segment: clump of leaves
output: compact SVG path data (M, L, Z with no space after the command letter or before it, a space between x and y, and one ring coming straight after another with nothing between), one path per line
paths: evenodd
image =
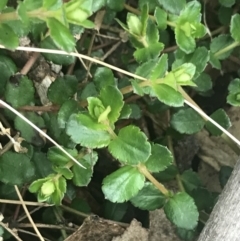
M133 54L135 63L130 72L123 72L131 77L124 80L117 79L110 68L94 66L90 71L94 80L83 85L78 76L70 75L59 76L48 89L47 96L52 105L58 108L57 113L36 114L23 111L23 115L33 123L50 134L76 162L56 147L50 147L34 128L25 123L21 118L5 111L6 118L14 123L14 129L20 131L22 139L19 139L17 152L9 151L0 154L0 182L10 185L22 185L29 184L29 191L36 194L38 201L61 205L70 183L77 187L87 186L94 175L94 167L98 160L98 150L103 149L111 154L112 158L118 162L118 168L104 177L102 183L102 192L105 198L114 203L125 203L129 201L135 206L144 210L154 210L162 207L168 219L178 228L179 234L185 240L190 232L194 233L197 228L199 220L199 212L208 210L214 203L214 196L203 187L196 173L188 169L181 174L177 169L173 154L165 144L173 130L183 135L196 133L205 127L213 135L223 135L221 131L194 110L183 105L188 101L195 104L183 88L203 95L209 93L212 87L211 76L204 72L208 64L221 71L221 61L228 58L234 48L240 45L240 17L238 13L229 17L230 32L216 36L203 42L210 30L204 23L202 16L203 7L200 1L171 0L167 1L139 1L139 10L131 7L123 1L107 1L99 0L41 1L25 0L18 3L16 9L8 6L6 1L0 2L0 44L13 51L19 44L19 37L28 36L42 48L60 49L69 53L63 57L45 52L43 55L46 59L58 64L67 65L76 61L71 52L75 51L77 40L73 37L93 28L97 24L88 19L104 6L109 14L128 10L125 23L121 16L112 23L118 24L127 32L131 46L127 46ZM10 77L17 73L17 65L5 54L0 54L0 72L3 73L0 84L0 95L16 109L26 106L36 106L40 103L36 97L33 82L27 76ZM167 113L168 119L161 142L156 142L148 137L139 126L133 124L125 125L125 119L138 119L142 117L140 101L129 105L126 100L133 93L141 97L144 103L148 95L148 105L152 105L152 112ZM230 105L239 106L240 99L239 79L235 78L229 85L227 101ZM210 116L226 129L232 124L223 109L219 109ZM176 51L170 55L165 48L169 43L161 39L170 33L174 35L176 44ZM167 189L163 181L177 179L179 187L177 193ZM227 11L236 1L218 1ZM10 133L1 125L1 135L7 135L12 141ZM24 137L26 148L24 153L19 152ZM77 89L82 84L83 89ZM12 166L16 169L13 173ZM169 138L174 139L174 135Z

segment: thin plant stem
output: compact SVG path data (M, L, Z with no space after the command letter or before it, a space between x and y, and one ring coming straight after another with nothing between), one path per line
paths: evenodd
M166 196L168 197L169 193L169 192L165 187L165 186L157 181L148 170L145 165L140 164L137 166L139 171L150 181L151 181L152 185L153 183L157 189Z
M44 132L34 124L30 121L24 116L19 112L13 108L5 102L4 101L0 99L0 104L4 106L18 116L32 127L37 131L43 136L51 142L56 146L65 154L73 161L82 168L87 169L82 165L73 157L65 150L56 142Z

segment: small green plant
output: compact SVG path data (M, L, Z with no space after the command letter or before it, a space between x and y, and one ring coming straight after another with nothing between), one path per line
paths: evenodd
M14 82L11 76L16 74L18 69L5 50L0 53L0 70L2 74L0 84L0 96L14 108L19 109L26 118L42 129L47 129L47 133L62 146L69 156L57 147L50 147L36 131L21 118L12 114L6 109L4 113L24 139L24 152L21 145L22 139L18 142L16 151L8 150L4 153L0 153L0 181L5 184L22 186L29 183L29 191L36 194L38 201L60 205L67 191L69 182L78 187L88 186L94 173L94 168L98 160L98 149L106 149L117 162L119 168L106 176L102 182L102 190L104 197L113 203L123 203L129 201L135 206L145 210L154 210L162 207L167 217L178 229L179 235L185 240L196 232L199 221L199 212L208 210L214 201L214 196L204 188L196 173L191 170L178 171L170 143L174 140L173 129L182 135L198 133L204 127L213 135L225 136L220 129L207 120L206 116L184 105L197 106L188 94L189 90L204 95L212 89L211 77L205 71L207 64L221 71L221 61L228 58L234 49L240 45L240 14L229 15L228 19L224 19L220 16L219 22L231 27L229 33L221 33L222 25L214 31L210 30L202 18L203 7L200 1L172 0L138 1L138 9L127 5L125 1L83 0L71 0L65 3L59 0L43 1L26 0L18 2L16 10L7 5L7 1L0 1L0 44L11 51L18 47L20 37L28 36L41 48L64 50L69 54L60 56L43 51L44 58L57 64L68 65L75 61L75 57L70 53L75 51L79 40L75 36L95 27L94 22L88 19L104 7L112 25L119 26L127 32L131 46L127 47L136 62L129 69L129 77L117 80L113 71L106 67L95 66L83 75L93 74L92 80L83 84L83 88L79 90L80 79L77 71L72 75L58 76L48 89L47 97L53 106L57 107L57 113L45 112L39 115L34 112L23 111L25 106L39 106L39 100L36 96L33 81L21 74ZM141 98L150 112L169 116L161 140L150 139L139 126L133 124L125 125L127 119L140 119L142 115L139 102L129 104L126 99L134 93ZM234 106L240 106L240 81L237 77L229 84L227 102ZM226 130L232 124L223 109L219 109L210 116ZM177 179L179 190L175 193L164 185L166 175L168 180ZM176 44L174 53L167 54L166 47L169 43L168 38L170 33L174 35ZM219 1L219 11L227 12L236 1ZM0 134L13 138L2 125ZM119 13L123 12L127 13L125 22ZM121 59L130 64L129 56L125 56L127 60ZM16 168L12 173L11 166Z

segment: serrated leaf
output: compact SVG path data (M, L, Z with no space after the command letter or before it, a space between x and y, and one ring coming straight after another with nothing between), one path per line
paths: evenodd
M101 89L99 98L100 98L103 104L106 108L107 108L109 105L111 110L110 113L108 115L108 119L110 122L111 123L115 123L118 119L120 115L121 110L124 104L123 97L123 96L119 89L113 86L106 86L106 87Z
M136 165L138 164L146 161L150 155L151 151L151 146L147 139L146 135L143 132L142 133L138 127L132 126L131 125L121 129L117 137L111 141L108 147L108 149L112 155L122 163L126 163L130 165Z
M137 194L137 195L130 199L131 203L135 206L143 210L145 210L152 211L160 208L163 207L164 204L166 200L166 198L153 184L149 182L145 182L144 186Z
M0 26L0 44L4 46L8 49L13 50L18 46L19 42L18 37L12 29L12 28L7 25L8 24L1 23Z
M104 194L106 199L110 200L112 202L117 202L121 203L127 201L137 194L142 188L143 188L145 179L144 175L139 172L135 167L128 166L124 166L119 169L111 174L104 178L103 183L102 190Z
M51 61L56 64L61 65L68 65L72 64L75 60L75 57L70 55L64 55L45 53L41 53L47 60ZM45 38L40 42L40 46L41 48L58 50L59 49L53 41L51 37L49 36Z
M36 146L43 146L44 144L44 140L36 130L18 116L15 117L14 124L15 128L20 131L21 135L27 142L31 143ZM42 117L33 112L27 112L23 114L25 117L36 125L40 128L44 128L46 126Z
M181 10L185 7L186 3L186 0L167 0L169 1L162 0L158 0L159 4L167 11L174 14L179 14Z
M115 86L116 84L114 78L113 72L108 68L104 67L98 67L94 75L93 80L98 90L100 90L105 87L110 85Z
M202 129L205 123L204 119L194 110L190 108L186 108L180 110L174 114L173 115L170 122L172 127L176 130L181 133L190 134L196 133Z
M1 75L0 86L0 96L2 96L3 95L5 91L5 87L6 83L10 77L11 76L15 73L16 73L17 69L17 68L15 64L11 59L6 56L2 55L0 55L0 71Z
M98 123L89 116L88 115L80 114L75 114L71 115L68 121L66 129L67 134L68 134L73 142L81 144L83 146L91 148L101 148L106 146L110 143L111 137L109 133L105 130L107 128L102 124Z
M168 68L168 56L167 54L163 54L163 56L162 54L158 61L154 67L153 69L152 67L152 71L150 75L150 79L151 81L155 81L155 80L164 76Z
M192 81L198 86L194 87L191 87L195 89L194 90L201 92L205 92L211 89L212 89L212 81L210 76L204 72L202 73L195 79Z
M127 23L129 31L132 35L137 36L141 36L143 28L143 26L140 19L139 18L139 17L134 14L130 13L128 13L127 16Z
M15 153L11 151L9 151L0 156L0 181L6 183L6 184L17 185L21 186L22 185L27 183L32 180L35 174L35 169L33 163L32 163L27 155L18 153Z
M50 101L56 104L62 104L66 101L76 93L77 87L78 82L75 76L66 75L63 77L59 77L52 83L48 89L48 93L47 94Z
M184 52L188 54L193 52L195 50L196 44L194 38L191 36L187 36L184 31L179 27L181 26L177 26L175 29L175 34L176 42L180 49L184 51Z
M234 93L239 93L240 91L240 80L239 78L235 78L235 79L231 81L228 87L228 91L231 93L236 94Z
M55 165L63 166L63 165L67 164L70 160L71 159L58 148L54 146L54 147L49 148L47 155L48 160L52 162ZM64 148L71 156L75 157L79 154L78 153L76 149L70 149Z
M197 225L199 213L198 214L197 208L193 200L188 194L183 192L180 192L176 194L171 198L167 202L164 207L164 211L168 219L179 228L183 228L189 230L194 229Z
M197 1L191 1L187 3L184 9L182 9L182 10L179 17L178 21L182 22L187 21L192 23L195 22L199 22L201 19L201 15L200 10L201 12L201 4Z
M158 61L157 59L152 59L138 66L135 72L135 74L145 78L149 78L150 75L152 70L156 65Z
M202 185L200 180L197 174L197 173L194 172L190 170L188 170L184 171L181 175L181 179L185 189L188 191L186 192L190 192L195 189L196 189Z
M220 71L221 67L221 64L219 60L217 60L219 59L215 57L213 53L210 52L210 60L209 61L213 68L219 69Z
M167 28L167 12L162 9L158 7L156 7L154 14L154 16L156 20L158 27L163 30Z
M214 120L221 126L225 129L227 129L231 126L231 122L228 116L224 110L222 109L218 109L218 110L214 112L214 113L209 116ZM220 130L214 125L210 122L208 120L205 125L207 129L212 135L216 136L220 136L222 133L222 131Z
M215 58L222 60L227 58L231 54L232 50L231 48L230 50L225 52L220 55L216 55L218 51L219 51L232 44L234 41L231 37L230 35L219 35L219 36L213 39L212 40L210 46L210 50L212 54L213 54ZM210 58L211 62L212 61L214 60Z
M175 165L171 165L167 167L168 168L164 170L164 171L156 173L153 173L153 176L160 182L164 182L169 181L175 179L176 175L178 174L178 170L176 166Z
M234 5L236 1L237 0L219 0L219 3L224 6L230 8L228 7L232 7L232 5Z
M150 19L148 19L146 31L146 37L145 37L148 44L149 45L150 45L154 44L159 43L159 32L157 27L155 23Z
M150 157L148 159L145 163L145 164L147 168L150 172L157 172L165 170L167 167L171 165L173 161L173 157L171 152L165 147L161 145L157 144L152 144L151 153Z
M73 183L77 186L87 186L91 180L91 178L93 174L93 169L98 159L98 156L96 152L92 152L92 153L87 154L78 161L87 169L80 168L77 164L72 167L72 171L74 175L73 178Z
M87 98L88 104L88 109L90 116L94 119L98 120L99 116L104 112L106 108L104 106L102 102L99 98L95 97L89 97Z
M68 52L69 52L73 51L75 46L75 42L74 38L71 34L66 26L65 26L59 21L55 18L48 18L46 21L48 27L50 32L50 35L56 45L60 48Z
M239 30L240 26L240 14L236 14L234 15L233 15L231 20L230 29L231 35L234 40L238 42L240 41L240 34L238 30Z
M25 76L20 75L16 75L9 79L6 86L6 91L4 94L6 101L11 104L14 108L18 108L22 106L30 104L34 99L34 90L32 81L30 80Z
M33 181L35 182L32 182L28 189L31 193L35 193L38 192L41 188L44 182L48 181L49 179L49 177L44 178L40 179Z
M165 104L170 106L177 107L183 106L184 102L184 100L181 94L177 91L169 86L165 84L154 84L153 83L152 88L156 96L159 100Z
M50 196L49 201L49 202L54 204L57 205L61 205L61 202L63 198L65 193L66 193L66 188L67 184L66 183L66 179L61 176L55 181L55 192Z
M76 113L77 113L78 109L78 103L74 100L69 100L65 102L64 102L60 108L58 112L57 119L59 127L60 128L64 129L69 118L71 114Z
M197 207L199 211L205 210L207 212L211 211L214 205L216 200L216 196L209 192L206 188L200 187L200 188L192 190L191 195L191 196L194 200Z
M164 44L160 43L154 43L147 47L138 49L134 52L134 57L136 60L136 61L140 63L148 61L152 59L156 59L159 55L162 50L163 50L164 46Z

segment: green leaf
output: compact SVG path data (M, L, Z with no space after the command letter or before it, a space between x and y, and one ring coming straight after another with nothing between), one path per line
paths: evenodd
M134 57L136 60L136 61L140 63L148 61L152 59L156 59L159 55L162 50L163 50L164 46L162 43L154 43L147 47L138 49L134 52Z
M205 123L205 122L201 116L194 110L190 108L186 108L180 110L174 114L173 115L171 119L171 126L176 130L181 133L190 134L196 133L202 129Z
M14 108L18 108L22 106L30 104L34 99L34 91L33 82L26 77L27 76L20 75L16 75L9 79L6 86L5 98L7 102L11 104Z
M187 21L191 23L195 22L199 22L201 19L201 4L197 1L191 1L187 3L184 9L182 9L180 16L178 20L179 21L182 23Z
M99 117L106 109L103 105L101 100L99 98L93 97L89 97L87 98L88 104L88 110L90 115L93 119L98 120Z
M165 54L161 55L161 56L156 64L152 69L152 71L150 75L150 80L153 81L154 81L159 78L162 78L165 74L168 68L168 55L166 54Z
M48 160L52 162L54 165L58 165L62 166L66 164L70 161L70 158L65 154L58 148L54 146L54 147L49 148L47 155ZM64 148L71 156L75 157L79 154L78 153L76 149L70 149Z
M46 196L50 196L55 190L55 188L54 184L52 180L48 180L47 182L43 183L43 185L41 187L41 191L42 195Z
M61 177L58 178L55 182L55 192L50 196L49 201L49 202L54 204L57 205L61 205L61 202L63 198L65 193L66 193L66 188L67 184L66 183L66 179L61 176Z
M222 166L219 173L219 179L221 187L224 188L224 187L227 183L229 178L230 178L231 174L232 174L233 168L228 166Z
M125 202L126 203L113 203L109 201L106 201L104 207L104 218L111 220L117 221L121 221L124 216L127 212L129 207L129 203Z
M238 42L240 41L240 34L238 30L239 30L240 26L240 14L236 14L234 15L233 15L231 20L230 29L231 35L234 40Z
M233 14L233 9L231 8L221 6L218 11L218 17L219 21L221 24L226 26L230 26L231 18Z
M2 11L5 7L8 1L9 0L1 0L0 3L0 11Z
M150 172L157 172L165 170L167 167L171 165L173 161L173 157L171 152L169 151L167 147L162 146L158 144L152 144L152 148L151 149L152 151L150 156L146 162L145 163L145 164L147 168Z
M204 72L202 73L195 79L192 81L198 86L194 87L191 88L195 88L193 89L200 92L205 92L212 89L212 81L210 76Z
M193 52L195 50L196 44L194 38L191 36L187 36L183 30L182 30L180 26L177 26L175 29L175 34L176 42L180 49L184 51L184 52L188 54Z
M167 12L162 9L158 7L156 7L154 14L154 16L156 20L158 27L163 30L167 28Z
M63 77L59 77L52 83L48 89L48 97L50 101L56 104L62 104L66 101L76 93L77 87L78 82L75 76L66 75Z
M83 146L91 148L101 148L106 146L110 143L111 137L109 133L105 130L107 128L102 124L98 123L89 116L88 115L80 114L75 114L71 115L68 121L66 129L67 134L68 134L73 142L81 144Z
M70 55L64 55L45 53L41 53L47 60L51 61L56 64L61 65L68 65L72 64L75 60L75 57ZM59 49L53 41L51 37L49 36L45 38L40 42L40 46L41 48L57 50Z
M210 52L210 60L209 61L213 68L219 69L220 71L221 67L221 64L217 57L215 57L213 53Z
M224 110L222 109L218 109L218 110L214 112L214 113L209 116L214 120L221 126L225 129L227 129L231 126L231 122L228 116ZM212 135L216 136L220 136L222 133L222 131L218 129L215 125L208 121L205 125L207 129Z
M42 146L45 144L43 139L36 130L18 116L15 117L14 124L15 128L21 132L21 137L23 137L27 142L31 143L36 146ZM37 114L33 112L25 112L24 115L25 117L39 127L40 129L45 128L45 124L43 118Z
M98 90L100 90L107 86L111 85L114 86L116 85L114 78L113 72L108 68L104 67L98 67L94 75L93 80Z
M92 82L91 82L87 84L86 85L81 91L80 94L77 95L81 95L79 97L80 100L85 100L89 97L98 96L98 92L94 83Z
M137 37L137 36L141 36L142 34L143 26L141 21L138 16L134 15L136 14L128 13L127 16L127 23L129 30L129 32L133 35Z
M167 11L174 14L179 14L181 10L185 7L186 3L186 0L167 0L169 1L162 0L158 0L159 4Z
M73 51L75 46L75 42L74 38L69 31L67 27L62 24L61 22L54 18L48 18L46 21L48 27L50 32L50 35L56 45L60 48L68 52L69 52Z
M175 179L176 175L178 174L178 170L176 166L175 165L171 165L167 167L168 168L164 170L164 171L156 173L153 173L153 176L160 182L164 182L169 181Z
M92 152L92 153L87 154L78 161L87 169L84 169L75 164L72 168L72 171L74 175L73 178L73 183L77 186L87 186L91 180L91 178L93 174L93 169L98 159L98 156L96 152Z
M164 211L168 219L179 228L183 228L189 230L194 229L197 225L199 213L198 214L197 208L193 200L188 194L183 192L180 192L176 194L171 198L167 202L164 207Z
M153 83L152 88L156 96L159 100L165 104L170 106L177 107L183 106L184 102L184 100L182 96L179 92L172 88L168 85L164 84L154 84Z
M106 0L106 6L112 10L117 11L117 12L121 11L124 7L125 0L117 0L119 1L111 0Z
M62 0L43 0L43 4L42 7L48 10L55 10L60 8L63 4Z
M57 119L59 127L60 128L64 129L69 118L71 114L76 113L77 113L78 109L78 103L74 100L69 100L65 102L64 102L60 108L60 110L58 112Z
M43 4L43 0L36 1L30 0L24 0L24 3L26 7L27 11L35 10L36 9L41 8Z
M122 128L119 133L117 137L111 141L108 147L108 149L112 155L122 163L126 163L130 165L136 165L138 164L146 161L150 155L151 150L151 146L147 139L146 135L137 127L129 125L129 126Z
M131 203L135 206L143 210L145 210L152 211L160 208L163 207L164 204L166 200L166 198L153 184L149 182L145 182L144 186L137 194L137 195L130 199Z
M16 74L17 68L15 64L11 59L6 56L2 55L0 55L0 71L1 75L0 84L0 96L2 96L4 94L5 90L5 86L7 82L11 75L12 76L15 72Z
M6 24L2 23L1 25L0 23L0 44L4 46L8 49L13 50L18 46L19 42L18 37L12 29L11 27L10 27Z
M36 192L40 191L41 187L42 187L43 183L49 180L49 177L47 177L45 178L40 179L33 181L35 182L32 182L28 189L31 193L38 193Z
M177 60L175 61L174 68L187 63L192 63L195 67L196 65L196 72L199 76L199 73L202 73L207 65L208 62L210 57L209 56L209 52L206 47L202 46L202 47L195 48L197 49L192 53L187 55L181 51L178 50L178 54L177 52L176 57ZM196 73L195 76L196 78ZM179 58L178 56L179 54Z
M159 31L155 23L150 19L149 19L147 23L146 36L147 37L145 37L148 44L148 45L152 45L153 44L159 43Z
M181 179L185 189L188 191L186 192L190 192L195 189L196 189L201 186L202 186L201 182L197 174L197 173L194 172L190 170L188 170L184 171L181 175Z
M32 180L35 174L35 169L33 163L32 163L27 155L18 153L15 153L11 151L9 151L0 156L0 181L5 183L7 184L16 185L20 185L20 186L27 183Z
M156 59L152 59L138 66L136 70L135 74L145 78L149 78L151 73L153 69L156 65L158 62L158 60Z
M115 203L116 202L121 203L127 201L133 197L143 188L145 179L144 175L140 173L137 169L137 168L129 166L124 166L119 169L111 174L104 178L103 183L102 190L105 196L105 198Z
M214 205L216 200L216 196L209 192L206 188L200 187L200 188L192 190L191 195L191 196L194 200L197 207L199 211L205 210L207 212L211 211Z
M99 98L101 99L103 104L106 108L109 106L110 106L111 110L109 114L108 115L108 121L109 119L110 123L114 123L118 120L119 116L124 104L123 97L123 96L119 89L113 86L108 86L106 87L101 89Z
M27 13L27 10L25 5L24 2L20 2L18 5L17 9L17 13L19 18L22 22L23 23L26 25L29 25L30 21L30 19Z
M234 106L240 106L240 79L236 78L237 79L232 80L230 83L228 87L229 93L227 97L227 103L228 103Z
M53 166L53 170L60 175L61 175L66 179L71 180L73 177L74 176L73 173L68 167L64 166Z
M219 3L224 6L230 8L228 7L232 7L232 5L234 5L236 1L237 0L219 0Z
M220 60L227 59L225 58L229 57L232 51L232 49L229 49L231 50L225 52L220 55L216 55L218 51L219 51L232 44L234 41L231 37L230 35L219 35L219 36L215 38L211 41L210 48L211 53L215 56L214 57Z
M41 178L45 177L49 175L53 172L52 170L52 166L51 162L47 159L47 155L44 153L39 151L35 151L33 155L32 162L34 163L36 171L36 178Z

